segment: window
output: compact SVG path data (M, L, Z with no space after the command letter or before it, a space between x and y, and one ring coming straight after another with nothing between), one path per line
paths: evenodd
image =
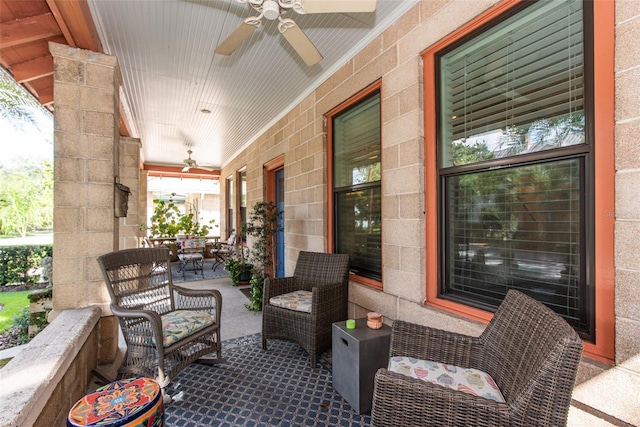
M235 230L235 218L234 214L235 210L235 197L234 180L230 177L227 181L227 226L228 234L231 235Z
M332 166L329 179L330 199L330 209L332 221L331 240L333 244L333 252L349 254L351 270L362 282L379 287L382 277L381 226L381 216L380 101L379 82L327 114Z
M240 185L239 192L239 198L238 202L239 208L239 213L238 224L242 224L246 223L247 219L247 190L246 171L242 171L238 172L238 177ZM246 242L246 235L242 233L242 242Z
M438 210L438 297L482 310L494 311L509 289L519 289L546 304L561 315L588 341L595 341L594 243L590 236L594 236L594 123L591 58L593 32L584 29L592 21L591 2L569 0L562 2L522 2L497 22L491 22L437 52L433 58L435 92Z

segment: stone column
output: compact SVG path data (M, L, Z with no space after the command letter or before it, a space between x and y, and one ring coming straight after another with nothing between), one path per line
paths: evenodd
M141 190L140 152L141 144L139 138L121 137L120 141L119 178L119 182L129 188L131 192L128 199L128 209L127 216L120 219L120 238L119 249L138 248L142 233L139 226L144 220L140 215L140 211L139 207ZM144 191L146 192L146 181Z
M115 357L117 346L117 322L108 309L109 299L96 259L98 255L118 249L119 237L119 221L114 215L114 181L119 172L119 90L121 79L118 63L115 57L50 42L49 47L54 59L54 234L53 257L53 316L62 310L92 306L100 306L103 316L100 327L101 340L100 361L109 361Z
M148 171L144 170L140 170L140 176L138 190L139 188L138 207L138 211L139 225L147 225L148 207ZM146 231L140 231L140 238L146 236Z

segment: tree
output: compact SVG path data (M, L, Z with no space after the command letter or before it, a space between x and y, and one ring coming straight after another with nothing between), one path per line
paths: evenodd
M18 84L3 71L0 71L0 119L5 120L12 124L16 129L20 129L27 124L38 127L37 115L37 111L42 108L38 101L37 101Z
M179 234L189 234L201 236L206 236L211 228L210 225L200 224L199 212L192 212L184 214L181 212L176 203L172 202L166 202L158 199L154 201L154 212L150 219L151 223L151 227L142 226L142 230L147 230L149 236L153 238L160 237L174 237ZM212 219L209 224L213 223Z
M51 227L53 220L53 165L49 162L45 162L40 166L28 165L21 165L8 169L4 168L0 174L0 232L7 234L17 233L24 238L28 232L38 228Z
M253 272L251 280L251 295L250 302L244 306L250 310L259 311L262 309L262 293L264 281L268 276L272 274L276 259L276 236L280 229L278 220L283 214L273 202L265 202L261 201L256 203L250 213L250 217L248 222L242 224L243 234L245 233L253 237L251 252L251 262L253 265Z

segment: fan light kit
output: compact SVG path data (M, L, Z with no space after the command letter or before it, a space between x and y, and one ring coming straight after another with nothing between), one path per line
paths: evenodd
M278 30L308 66L315 65L323 59L322 55L296 23L291 19L282 17L290 9L299 14L332 13L347 13L374 12L376 8L376 0L239 0L235 0L240 3L247 3L260 15L247 18L214 50L216 54L229 55L235 51L245 39L249 37L255 29L261 26L263 17L272 21L278 19Z
M183 166L182 172L187 173L192 169L196 168L211 171L215 170L213 169L215 168L205 167L197 164L196 160L195 160L191 158L192 150L188 149L190 150L187 150L188 156L189 157L183 160L184 168Z

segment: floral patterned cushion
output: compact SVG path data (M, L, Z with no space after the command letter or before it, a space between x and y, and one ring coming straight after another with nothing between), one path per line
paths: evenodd
M215 317L205 311L189 310L177 310L161 316L163 332L163 347L167 347L176 342L206 327L215 323Z
M447 387L456 390L479 396L499 402L506 402L496 384L490 375L482 371L471 368L464 368L451 365L401 356L395 356L390 359L388 370L406 375L418 379Z
M295 291L270 298L269 303L275 306L308 313L311 313L312 305L312 292L304 290Z

